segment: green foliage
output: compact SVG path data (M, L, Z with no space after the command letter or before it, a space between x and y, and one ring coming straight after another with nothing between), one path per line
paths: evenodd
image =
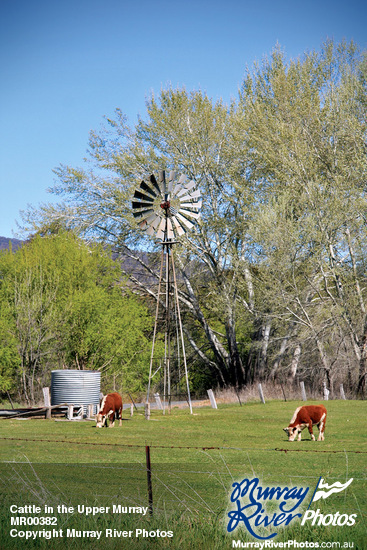
M108 253L100 246L89 246L68 232L51 237L36 237L16 252L4 252L0 257L1 288L0 295L2 310L8 312L7 327L4 331L0 349L0 357L3 361L2 390L9 390L11 379L14 383L15 366L19 365L17 372L24 397L30 402L34 403L43 385L49 385L50 370L54 368L69 368L102 370L107 387L116 376L114 389L138 391L145 387L149 363L150 335L152 319L144 305L130 293L121 277L120 264L112 260Z
M20 365L20 359L17 350L16 341L12 334L12 330L11 323L1 318L0 321L0 394L10 391L14 388L17 370Z
M59 180L51 191L63 200L58 206L47 205L24 215L29 229L46 235L63 226L75 230L82 236L111 242L131 258L137 248L152 249L155 245L144 237L132 215L130 205L134 189L146 175L161 169L176 169L195 179L203 196L202 218L195 230L174 247L180 269L180 295L187 338L201 362L196 378L209 374L215 383L241 385L254 378L274 377L294 381L297 376L333 386L342 382L363 393L367 376L366 235L366 196L365 185L367 174L366 139L367 132L366 58L353 43L327 41L318 52L314 51L290 61L278 46L264 62L247 71L238 99L226 105L221 101L212 101L204 92L170 88L148 99L146 117L130 128L120 108L107 122L107 127L90 135L88 162L81 168L61 166L55 171ZM145 285L146 294L151 296L151 288ZM150 275L152 265L145 265Z
M173 168L198 182L203 198L202 218L196 229L175 247L175 254L182 272L182 302L188 327L195 325L195 338L190 338L190 343L208 369L216 371L222 384L241 383L244 378L243 358L237 346L236 325L240 303L238 270L247 265L245 243L247 222L238 199L238 186L233 183L243 181L246 161L241 160L240 175L232 166L234 150L239 148L238 136L231 130L238 115L235 103L229 108L220 101L213 104L205 93L170 89L162 92L158 98L152 97L147 104L147 121L139 120L134 130L129 129L120 110L116 111L114 119L107 119L108 126L99 133L91 132L89 145L90 161L84 169L61 166L56 171L59 181L52 191L65 199L56 207L42 207L38 213L27 213L33 228L43 234L54 230L55 225L75 230L84 236L111 242L125 254L133 256L135 247L151 248L153 243L145 238L132 214L130 207L134 189L143 177L163 167L167 170ZM205 315L203 304L210 303L212 293L215 297L209 318ZM220 317L224 332L218 336L213 328ZM210 353L200 353L203 339ZM190 275L185 274L183 266L188 268ZM145 290L148 294L152 291L146 286Z
M338 44L328 41L319 53L314 52L299 60L287 63L281 50L274 51L270 59L245 78L241 96L244 118L252 131L248 133L256 181L261 181L262 199L251 232L257 247L261 271L258 280L263 309L270 310L284 336L293 332L294 343L301 342L308 360L303 363L304 372L321 363L324 378L329 386L347 376L343 364L348 363L349 378L355 385L364 386L366 374L366 359L363 345L366 339L365 279L364 275L366 230L365 219L366 196L363 182L367 177L366 134L365 88L359 73L361 57L354 44ZM312 361L311 349L316 345L317 353Z

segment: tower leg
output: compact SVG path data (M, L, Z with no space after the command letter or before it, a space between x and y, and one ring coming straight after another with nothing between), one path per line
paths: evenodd
M155 342L156 338L157 327L159 311L159 302L160 298L161 288L163 269L164 255L164 250L162 246L161 260L160 273L158 287L157 302L155 319L153 335L152 349L151 354L150 361L149 376L146 403L149 403L149 398L151 381L152 377L152 371L154 355Z
M166 295L165 299L166 315L165 340L164 377L163 415L165 413L166 391L167 391L169 402L169 410L171 410L171 401L170 358L171 354L170 329L171 288L170 273L171 267L173 276L173 292L175 308L177 315L178 329L177 327L178 345L181 340L182 357L184 365L186 384L190 414L193 414L189 383L183 331L180 308L176 275L173 254L171 255L172 242L165 240L162 243L162 247L160 271L158 290L156 311L153 335L152 351L150 359L149 376L146 403L149 403L149 398L151 381L156 372L152 374L157 327L158 321L160 300L163 275L164 259L165 263ZM179 344L177 347L179 352Z
M188 399L190 411L190 414L193 414L191 398L189 384L187 364L186 357L184 341L183 330L181 318L180 307L179 302L177 282L176 277L174 260L172 255L172 268L174 284L175 302L176 300L177 313L181 342L182 352L184 364L185 375L187 390Z

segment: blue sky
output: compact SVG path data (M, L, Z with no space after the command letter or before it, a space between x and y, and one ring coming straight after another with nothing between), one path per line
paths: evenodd
M296 57L319 47L326 38L354 40L361 48L367 49L366 15L367 4L361 0L311 0L307 2L296 0L180 0L44 0L0 0L0 198L0 236L12 237L17 230L16 221L20 219L19 212L30 204L35 205L53 199L47 191L54 181L53 169L60 164L79 166L86 153L89 131L98 129L103 123L103 116L112 116L116 108L120 108L134 125L137 115L145 116L145 102L152 92L158 93L169 85L203 90L214 99L221 97L226 102L236 96L247 66L251 67L255 60L259 61L279 43L289 57Z

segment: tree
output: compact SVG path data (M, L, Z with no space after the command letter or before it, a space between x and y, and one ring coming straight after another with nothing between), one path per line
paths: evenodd
M55 368L71 368L101 370L107 389L117 385L120 390L141 391L146 384L149 370L150 336L153 321L146 307L130 293L121 277L120 265L112 259L101 246L89 246L68 232L50 237L36 237L14 253L10 251L0 254L0 272L1 276L0 295L2 311L7 312L7 337L4 331L0 345L0 358L5 357L8 366L2 389L7 391L10 377L19 376L21 395L30 404L34 404L39 397L41 388L49 383L50 371ZM13 368L19 364L19 368L15 373Z
M14 389L16 376L20 363L19 356L17 352L16 341L13 335L11 320L7 319L4 319L2 311L2 317L0 320L0 394L8 392Z
M260 262L265 267L268 288L277 285L279 297L271 296L272 315L282 316L286 324L295 323L304 331L293 331L294 343L299 344L302 339L302 349L309 338L315 344L326 380L330 385L331 365L338 366L337 356L346 349L354 355L354 362L359 364L358 385L364 388L366 373L366 306L364 266L366 230L365 222L367 165L366 160L366 86L360 70L362 59L355 46L327 42L319 53L312 53L299 60L286 64L284 54L279 50L274 51L272 58L245 79L241 99L246 126L251 129L247 135L253 161L255 179L261 183L262 200L255 230ZM273 308L277 302L278 314Z
M99 238L113 243L114 248L138 262L159 279L157 273L134 251L137 247L151 249L152 245L138 229L131 213L131 200L134 189L145 175L156 172L158 168L175 169L196 180L203 196L202 220L196 232L189 234L175 250L183 284L180 290L180 298L185 309L185 317L192 320L185 325L188 340L207 368L221 384L242 384L247 377L237 336L237 322L244 317L243 304L249 312L252 306L241 274L246 273L250 283L246 241L247 218L250 214L250 204L239 203L237 182L241 181L241 194L246 183L246 164L245 155L239 160L238 153L243 148L232 131L237 114L236 105L227 107L220 100L214 105L204 93L170 89L162 92L159 98L152 97L147 106L148 114L147 121L140 120L134 130L128 128L125 118L118 109L115 118L107 120L109 128L91 134L89 146L89 164L84 170L61 166L56 171L58 181L52 192L66 199L55 207L43 206L40 211L28 213L35 230L46 232L60 226L74 229L85 238ZM135 282L150 297L155 293L140 281ZM202 347L203 337L208 346Z
M134 189L145 175L161 169L176 169L196 180L203 196L202 219L195 232L187 235L175 249L181 272L180 298L183 306L186 336L209 373L222 385L240 385L258 377L276 376L283 369L294 378L298 372L312 372L331 384L344 376L342 364L346 362L351 383L364 389L367 357L367 325L365 288L366 132L366 62L353 44L327 42L320 50L288 62L279 47L262 66L255 66L244 79L239 99L228 106L221 101L213 102L203 93L169 89L147 102L147 117L131 129L120 109L107 123L107 128L91 133L87 163L83 168L59 167L56 171L58 181L51 191L64 199L58 206L45 205L25 216L33 229L45 233L63 227L75 229L83 238L107 240L121 253L133 259L155 277L155 269L136 250L154 250L153 244L144 238L131 214L130 204ZM136 290L152 297L154 292L143 280L130 276ZM253 345L247 354L251 329Z

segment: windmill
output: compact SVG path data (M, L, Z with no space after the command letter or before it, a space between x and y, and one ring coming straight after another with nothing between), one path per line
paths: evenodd
M181 345L188 399L191 415L192 410L182 324L178 295L177 282L172 247L176 240L194 227L195 220L199 219L202 202L200 198L200 191L195 189L196 183L182 175L176 181L176 172L170 170L167 181L165 171L159 171L158 182L154 175L150 176L148 182L142 181L139 188L135 190L132 206L134 217L138 219L139 225L149 236L158 238L161 242L162 247L156 311L149 371L149 378L147 394L147 404L149 400L151 381L160 368L153 373L154 350L161 302L160 297L165 294L165 344L164 367L164 403L166 392L166 379L169 398L171 397L170 379L171 359L171 309L175 312L177 327L177 343ZM165 287L164 294L161 290Z

